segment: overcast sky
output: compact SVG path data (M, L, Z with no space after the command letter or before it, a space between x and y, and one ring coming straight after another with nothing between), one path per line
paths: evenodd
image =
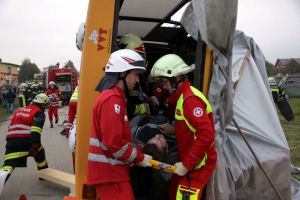
M81 52L77 50L75 43L76 33L81 22L85 22L88 4L88 0L51 0L46 1L34 0L0 0L0 55L1 61L20 65L22 60L27 57L41 69L50 65L55 65L58 61L62 65L69 60L73 62L76 68L80 70ZM278 58L300 58L300 0L240 0L238 7L238 17L236 29L241 30L248 36L253 38L263 52L267 60L274 64ZM181 19L178 14L175 19Z

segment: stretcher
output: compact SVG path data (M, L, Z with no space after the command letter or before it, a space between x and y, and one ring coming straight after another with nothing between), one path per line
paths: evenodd
M161 170L168 173L173 173L173 172L176 168L176 166L164 163L151 159L150 162L152 164L152 168L159 170Z

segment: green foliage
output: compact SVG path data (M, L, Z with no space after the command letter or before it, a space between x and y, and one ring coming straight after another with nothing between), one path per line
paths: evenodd
M278 114L281 124L282 127L286 137L290 150L291 163L296 167L300 167L300 125L299 127L300 121L300 98L296 98L292 99L288 99L289 102L293 110L294 115L295 119L291 121L286 121L277 109L278 113ZM293 175L293 177L300 181L300 175Z
M268 76L275 75L277 74L277 71L275 70L275 66L271 63L266 60L265 64L266 62L266 68Z
M75 67L72 61L70 59L69 61L65 63L63 68L70 68L74 69Z
M11 114L8 113L8 111L7 104L4 104L7 106L0 105L0 122L6 120L10 119L9 117L11 116L12 118ZM18 96L15 100L14 105L14 110L17 110L19 107Z
M35 63L31 63L30 59L29 58L25 58L22 62L22 63L19 68L19 72L18 75L19 79L19 83L26 82L26 80L33 80L34 78L34 74L36 73L40 73L40 70Z

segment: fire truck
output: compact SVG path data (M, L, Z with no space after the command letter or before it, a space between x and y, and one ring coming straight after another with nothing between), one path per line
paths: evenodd
M43 69L42 74L44 85L47 89L50 81L54 81L61 92L62 96L62 100L63 104L67 105L71 96L78 84L78 80L77 73L76 69L68 68L59 68L59 64L54 65L56 66L51 66L44 68Z

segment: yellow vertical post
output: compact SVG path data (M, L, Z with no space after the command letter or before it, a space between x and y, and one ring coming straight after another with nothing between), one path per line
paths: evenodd
M89 141L92 116L92 110L93 104L99 93L94 90L104 73L103 68L105 66L111 52L112 38L114 20L115 4L115 0L90 0L88 8L83 46L80 74L79 95L77 113L76 147L75 163L76 177L76 200L82 199L83 186L86 182L86 178L88 155Z
M203 88L202 92L207 98L210 83L212 74L212 66L213 56L213 52L209 50L208 46L206 46L206 53L205 60L204 73Z

